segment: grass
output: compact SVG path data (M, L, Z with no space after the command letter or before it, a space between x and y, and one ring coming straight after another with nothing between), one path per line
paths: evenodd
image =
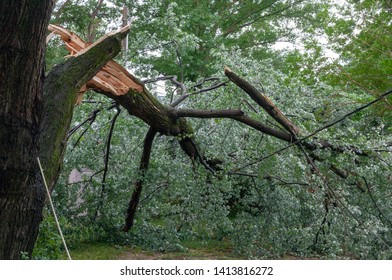
M127 247L99 242L91 242L87 243L80 243L73 247L75 248L70 249L70 252L72 259L77 260L115 260L128 249ZM66 257L64 254L64 260Z
M79 243L70 250L71 257L75 260L105 260L128 259L138 259L142 260L163 259L167 260L174 259L191 259L195 260L216 259L224 260L227 259L243 259L240 255L234 253L232 247L231 243L227 240L220 241L216 240L200 240L196 239L183 241L181 245L188 249L184 251L172 252L157 252L145 250L139 247L133 248L100 242ZM64 253L64 259L66 259L66 255Z

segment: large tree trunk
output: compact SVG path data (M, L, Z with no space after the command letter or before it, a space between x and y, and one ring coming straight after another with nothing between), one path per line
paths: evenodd
M31 252L33 248L38 232L38 228L45 196L38 171L36 158L39 152L39 129L41 114L42 86L43 86L45 42L49 17L52 9L53 1L11 0L2 0L0 4L0 125L0 217L1 224L0 231L0 259L19 259L22 252Z
M8 0L0 2L0 86L0 259L19 259L24 251L31 255L38 233L39 224L42 218L42 212L45 200L45 192L36 157L41 158L49 187L53 188L57 180L66 146L66 136L70 125L77 92L88 81L111 59L121 50L121 42L128 32L129 27L104 37L96 44L89 46L85 51L57 66L49 73L48 77L44 77L44 63L45 45L48 23L53 4L52 0L29 0L15 1Z

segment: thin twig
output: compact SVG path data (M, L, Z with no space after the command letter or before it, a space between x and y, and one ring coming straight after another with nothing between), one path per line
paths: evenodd
M72 128L68 133L67 139L68 139L81 127L86 123L89 121L90 121L90 127L95 120L98 113L101 112L101 109L96 109L98 110L94 110L87 119L86 119L81 123Z
M200 93L208 92L223 86L228 85L226 84L230 82L228 81L223 81L225 82L217 83L207 88L204 88L200 90L190 93L184 94L179 97L173 102L171 102L170 106L175 107L179 105L182 102L189 97L193 95L202 94Z
M282 183L286 185L294 185L305 186L309 186L309 184L308 183L294 182L288 182L278 177L269 175L266 175L262 178L268 180L274 179L281 182Z
M392 224L392 223L384 214L379 207L377 203L372 194L372 192L365 177L363 175L362 178L363 179L367 189L370 197L375 207L378 211L379 212L380 220L382 220L381 217L383 217L391 226Z
M169 183L165 182L163 183L155 188L155 189L145 196L144 198L140 199L139 204L143 203L144 201L148 199L161 189L167 187Z
M110 127L107 141L105 157L104 162L104 168L101 186L100 200L98 205L96 209L93 221L95 221L97 217L99 210L102 206L103 202L103 197L106 189L105 186L106 178L108 170L108 166L110 157L110 152L111 142L116 121L121 112L121 108L117 105L116 107L117 111L113 118L111 122L111 126Z

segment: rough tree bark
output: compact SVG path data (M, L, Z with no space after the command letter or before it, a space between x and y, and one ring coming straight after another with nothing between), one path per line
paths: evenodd
M43 208L46 197L37 163L37 156L41 158L50 187L57 181L65 149L66 139L77 94L81 86L91 79L107 62L120 52L122 39L126 36L129 28L125 28L121 32L104 37L98 45L93 45L77 56L54 68L48 76L44 78L44 56L48 22L54 1L37 1L27 0L15 1L7 0L0 3L0 78L0 236L0 259L19 259L23 252L31 255L37 236Z
M14 259L20 257L21 252L31 252L36 239L44 200L44 190L41 185L36 161L39 151L39 130L41 115L45 43L48 22L53 3L52 1L35 1L25 0L17 1L8 0L0 2L0 143L0 259Z

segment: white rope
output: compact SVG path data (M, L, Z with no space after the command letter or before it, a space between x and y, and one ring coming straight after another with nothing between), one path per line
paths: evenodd
M37 157L38 164L40 169L41 173L44 183L48 197L52 211L52 212L54 216L57 227L61 237L63 243L69 260L72 260L62 232L57 216L55 210L48 187L46 181L39 157Z

